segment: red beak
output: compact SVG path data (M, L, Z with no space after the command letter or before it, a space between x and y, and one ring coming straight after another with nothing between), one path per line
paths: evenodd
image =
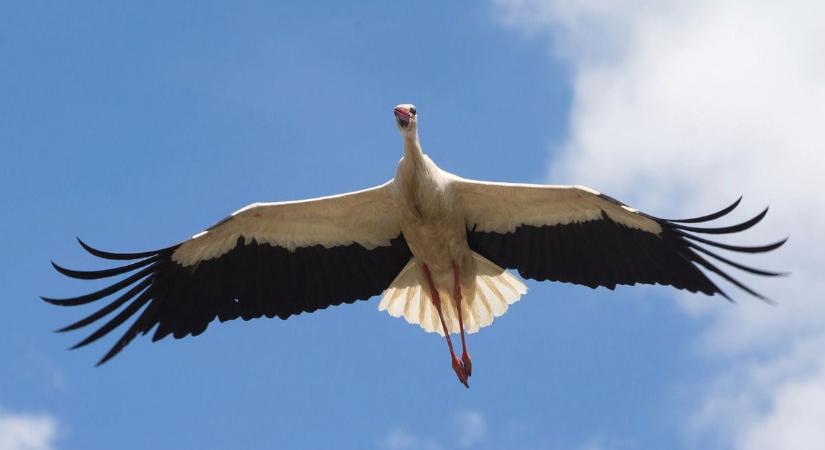
M407 118L407 119L411 118L411 115L408 109L403 107L398 107L394 108L395 113L403 116Z

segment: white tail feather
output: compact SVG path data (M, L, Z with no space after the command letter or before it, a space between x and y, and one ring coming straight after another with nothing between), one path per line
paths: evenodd
M462 302L462 316L466 333L473 333L491 324L494 318L503 315L507 310L509 305L516 302L527 290L526 286L515 276L480 255L473 253L477 268L475 287L471 292L472 298L465 297ZM444 334L439 318L416 258L412 258L384 292L379 307L380 312L386 310L392 317L404 317L407 322L420 325L425 331ZM434 280L442 302L442 313L449 333L459 333L459 327L455 302L452 296L452 277L446 277Z

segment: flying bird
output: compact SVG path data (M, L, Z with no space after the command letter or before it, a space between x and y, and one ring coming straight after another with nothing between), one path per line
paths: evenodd
M75 330L100 321L103 325L72 348L89 345L135 317L98 365L114 357L138 335L153 331L152 340L200 335L213 320L288 317L383 294L378 308L446 338L453 370L461 383L468 387L473 367L465 336L491 324L528 290L521 280L506 269L516 270L524 278L556 281L612 289L617 285L658 284L730 299L707 275L708 271L759 299L769 300L721 269L718 262L755 275L774 276L782 274L750 267L721 256L710 247L742 253L763 253L779 248L787 239L761 246L732 245L700 237L746 231L764 218L767 208L751 219L731 226L711 227L705 224L726 215L736 208L741 199L715 213L696 218L668 220L649 215L587 187L499 183L469 180L441 170L423 151L418 136L419 116L414 105L401 103L392 110L403 141L403 154L393 179L375 188L301 201L250 204L189 239L169 247L138 253L116 253L99 250L79 240L81 246L94 256L127 264L105 270L77 271L52 263L56 270L69 277L87 281L128 275L93 293L68 299L42 298L57 306L77 306L110 299L100 310L58 331ZM461 357L456 354L450 335L460 335Z

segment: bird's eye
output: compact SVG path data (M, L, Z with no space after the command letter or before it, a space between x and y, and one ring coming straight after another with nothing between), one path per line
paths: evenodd
M409 110L410 114L413 116L417 115L416 114L416 110L415 107L411 107Z

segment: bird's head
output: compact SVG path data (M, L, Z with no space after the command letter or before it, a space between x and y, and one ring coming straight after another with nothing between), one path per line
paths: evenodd
M417 114L415 106L411 104L402 104L395 106L394 113L397 125L402 135L409 136L414 136L417 132Z

